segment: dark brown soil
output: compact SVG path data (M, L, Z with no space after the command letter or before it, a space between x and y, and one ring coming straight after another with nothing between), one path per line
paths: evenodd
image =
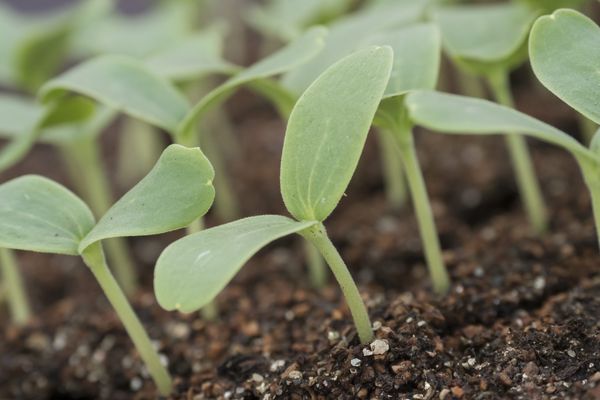
M361 346L337 286L333 281L323 290L313 290L307 283L299 239L283 239L254 257L218 299L220 320L207 323L196 314L186 316L162 311L155 302L151 289L152 265L162 248L180 234L130 240L145 284L133 304L177 380L172 399L575 399L600 399L600 280L598 250L588 195L575 162L561 150L537 143L531 147L548 202L551 227L542 239L531 235L516 191L502 138L451 137L417 132L417 142L453 285L447 297L434 297L427 277L417 226L409 205L399 212L389 211L383 195L376 142L370 138L358 172L347 195L326 225L360 285L376 330L377 342ZM36 319L23 329L10 326L3 310L0 345L0 399L157 399L155 389L121 325L85 267L75 258L19 253L36 312ZM243 157L231 165L244 215L285 212L277 189L284 125L246 92L236 98L230 109ZM519 107L570 132L577 132L572 113L547 94L525 87L519 91ZM40 147L22 164L2 176L2 180L28 172L39 172L66 183L57 158L49 147ZM107 160L114 160L115 132L104 137Z

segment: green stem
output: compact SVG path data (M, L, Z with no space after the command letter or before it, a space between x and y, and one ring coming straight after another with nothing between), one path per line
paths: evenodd
M16 325L24 325L31 317L31 311L22 277L19 271L16 259L12 251L5 248L0 248L0 265L2 273L3 281L13 321Z
M466 96L480 98L485 98L486 94L484 86L479 76L474 75L470 74L463 69L456 69L456 75L459 89L462 94Z
M150 171L158 159L165 145L157 129L145 123L134 118L126 118L123 122L123 126L121 134L119 138L117 173L117 182L123 187L128 187L132 186Z
M382 155L382 168L386 195L388 203L394 210L398 210L402 208L406 202L407 191L404 179L402 161L398 147L392 133L388 130L379 130L378 141L380 146L380 150Z
M154 348L150 339L123 292L114 278L107 266L100 245L95 243L83 255L84 260L94 275L115 310L138 351L148 370L155 382L161 395L166 396L172 391L172 380L170 375L166 368L162 365L159 355Z
M547 227L547 213L544 201L539 184L527 146L526 141L524 137L515 133L508 133L506 139L515 172L520 193L526 209L530 222L535 233L540 234L546 231ZM514 108L514 102L511 91L507 73L503 71L497 71L488 75L487 78L495 98L498 103L509 107Z
M93 139L85 139L62 147L63 156L73 180L84 198L98 218L105 214L112 205L112 199L110 186L101 162L97 142ZM117 279L125 292L130 296L137 288L137 277L135 273L135 266L128 249L125 239L121 238L106 240L105 244L108 257L114 266Z
M420 234L430 275L432 280L434 291L439 294L443 294L447 292L450 286L450 279L443 260L441 247L430 203L421 169L417 158L412 131L410 127L398 129L396 137L404 165L413 204L419 226Z
M319 289L324 287L327 283L327 270L323 258L320 254L318 250L314 245L307 241L305 241L305 252L309 273L310 280L313 287Z
M340 286L352 315L361 343L365 344L373 340L374 337L371 324L366 307L361 297L357 287L345 263L337 250L330 240L323 225L320 223L301 232L302 236L312 243L319 251L326 261Z
M596 165L592 165L587 161L578 160L583 172L585 182L590 193L597 239L600 248L600 166Z

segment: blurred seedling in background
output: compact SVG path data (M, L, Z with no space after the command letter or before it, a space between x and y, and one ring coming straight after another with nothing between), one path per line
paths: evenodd
M343 292L353 317L361 342L367 343L374 337L366 308L346 265L328 237L323 222L335 208L342 197L357 165L368 131L389 79L393 58L391 49L387 47L375 47L352 54L327 69L305 92L297 102L289 118L284 145L281 166L281 192L287 209L296 220L284 216L266 215L247 218L192 234L171 244L160 256L155 269L155 292L160 305L166 309L192 312L201 308L213 300L252 255L274 240L296 232L316 247L329 265Z
M0 185L0 247L39 252L80 256L93 274L127 330L162 395L167 395L171 390L171 377L161 361L148 336L107 266L101 244L102 240L118 237L154 235L182 228L207 212L214 198L214 190L212 183L215 171L199 149L172 144L163 153L156 165L148 175L111 207L97 223L87 205L64 187L48 179L33 175L20 177Z
M514 102L510 88L509 77L510 71L524 62L527 57L527 39L531 25L537 14L525 5L518 3L505 3L486 5L463 5L441 6L434 9L433 19L441 29L443 46L450 57L462 70L477 77L483 77L489 85L496 101L501 104L514 108ZM537 233L543 233L547 226L546 208L525 139L514 132L507 132L506 141L513 165L520 194L533 230Z
M440 59L440 33L434 24L417 24L406 28L377 35L368 40L373 43L390 45L394 51L394 62L390 79L377 113L374 124L380 128L384 145L382 151L389 166L385 169L394 175L395 184L389 183L388 188L403 186L402 165L408 181L408 185L420 230L422 245L435 292L442 294L448 290L450 282L443 260L440 243L427 191L415 149L411 122L407 117L404 101L405 95L412 90L434 88L438 79Z

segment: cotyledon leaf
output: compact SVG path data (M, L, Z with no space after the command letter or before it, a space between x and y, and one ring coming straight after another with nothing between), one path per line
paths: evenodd
M431 91L416 91L408 94L405 101L409 114L410 119L415 123L432 130L445 133L460 134L497 134L503 132L518 132L565 148L575 156L596 163L597 159L589 150L567 134L549 125L527 115L510 108L485 100Z
M106 105L117 109L129 115L174 133L179 123L187 113L189 109L188 103L184 96L168 81L150 71L142 62L126 56L108 55L96 57L80 64L51 80L43 86L40 92L42 100L46 102L61 96L68 92L75 92L92 98Z
M452 5L439 7L433 14L433 19L440 27L443 45L451 57L465 61L489 63L497 63L505 61L515 55L525 42L532 22L536 14L523 4L515 3L503 3L501 4L469 5Z
M213 185L214 169L199 148L188 148L178 145L172 145L166 148L155 166L143 179L112 206L81 242L79 246L80 253L84 253L85 249L94 243L107 238L150 235L162 233L185 227L197 218L205 214L212 204L215 195Z
M600 28L589 18L574 10L558 10L551 15L540 17L535 23L532 29L529 44L531 64L535 74L542 84L558 97L579 112L600 125Z
M227 284L250 258L263 247L275 240L284 236L301 231L317 223L313 221L298 222L284 216L264 215L243 219L193 234L176 241L166 248L157 261L154 279L154 289L159 305L168 310L178 309L183 312L194 312L211 301Z
M344 58L330 67L305 91L296 104L291 114L286 132L283 149L280 180L283 199L288 210L297 220L312 220L323 221L335 208L347 187L358 163L366 138L374 116L388 82L392 66L393 54L391 48L384 46L362 50Z
M40 252L73 255L78 255L78 246L81 239L91 230L95 223L93 215L85 203L71 192L59 184L40 176L28 175L7 182L0 185L0 247Z
M300 37L280 50L245 69L214 89L200 100L187 115L179 127L179 136L188 137L192 134L195 124L208 110L227 99L237 87L252 83L259 83L266 78L283 73L304 64L322 50L327 30L322 27L313 27Z

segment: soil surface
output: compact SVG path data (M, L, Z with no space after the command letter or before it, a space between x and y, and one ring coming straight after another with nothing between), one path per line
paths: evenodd
M359 284L373 322L377 341L361 346L339 290L333 279L323 290L312 289L307 281L301 242L297 236L281 240L256 255L217 299L221 313L218 321L204 321L198 314L186 315L161 311L152 293L152 264L164 246L181 235L181 231L159 237L130 240L144 285L132 302L175 379L174 399L600 399L600 276L598 247L588 194L575 161L565 152L538 142L530 144L547 202L551 224L548 233L540 238L531 234L521 208L503 138L452 137L416 131L417 145L453 285L448 296L433 296L424 263L417 225L409 203L399 212L386 207L375 134L370 136L356 176L347 194L326 225ZM76 258L19 253L37 317L23 329L8 325L7 310L0 311L0 399L156 399L157 393L120 323L89 272ZM278 189L279 164L284 126L270 108L248 93L238 94L228 106L241 156L229 162L244 215L285 212ZM516 75L518 108L577 135L577 125L572 112L542 89L526 86L527 70ZM2 181L26 173L41 173L69 185L56 154L50 147L39 147L21 164L2 176ZM103 136L105 159L114 177L116 131ZM209 215L208 225L218 224L216 216Z

